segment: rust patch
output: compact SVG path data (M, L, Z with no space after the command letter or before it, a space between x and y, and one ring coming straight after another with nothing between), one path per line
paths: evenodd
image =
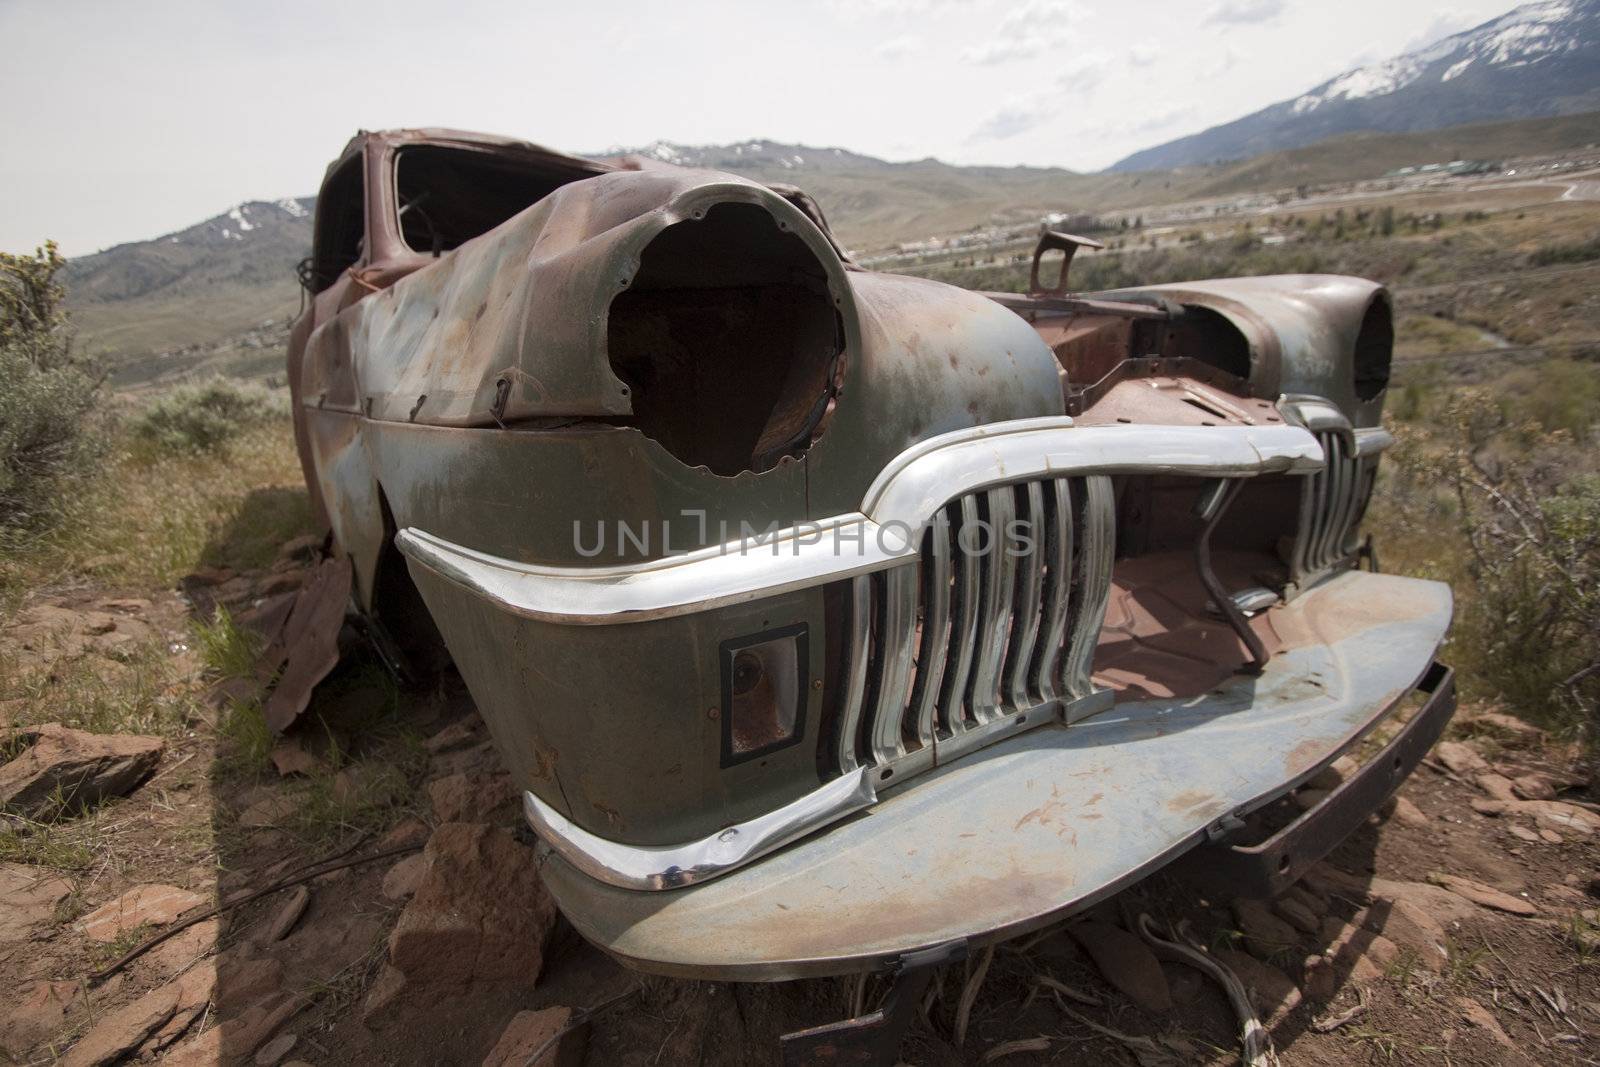
M1167 802L1166 806L1169 811L1183 813L1216 801L1213 794L1200 790L1187 790L1175 796Z

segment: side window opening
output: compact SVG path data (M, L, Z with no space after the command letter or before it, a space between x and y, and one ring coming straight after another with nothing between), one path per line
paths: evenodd
M357 154L339 167L324 183L317 199L313 254L298 265L301 285L313 294L324 290L361 258L365 228L363 179L364 169L362 156Z
M433 145L415 145L399 149L396 159L396 200L402 239L412 251L438 256L494 228L567 183L593 175L585 170L503 154Z

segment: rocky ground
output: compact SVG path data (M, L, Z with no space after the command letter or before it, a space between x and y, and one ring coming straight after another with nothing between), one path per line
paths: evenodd
M12 814L0 835L0 1048L14 1063L344 1063L734 1064L776 1062L779 1033L838 1019L882 994L879 982L835 979L756 987L640 978L577 938L543 892L510 784L459 681L402 692L355 646L285 739L264 731L250 676L250 625L266 626L304 578L315 547L301 540L264 571L207 570L159 594L75 587L32 596L0 632L0 718L5 726L0 801ZM1083 917L947 968L935 982L901 1051L907 1063L1227 1063L1237 1061L1239 1023L1220 986L1196 968L1158 960L1133 932L1139 914L1185 932L1242 980L1286 1064L1411 1062L1581 1064L1600 1058L1600 879L1600 808L1591 803L1577 754L1494 709L1471 708L1389 807L1279 901L1257 902L1204 897L1169 872L1144 882ZM1281 807L1307 803L1350 768L1343 762ZM239 626L195 622L194 605L228 607ZM156 934L178 932L123 964L121 958Z

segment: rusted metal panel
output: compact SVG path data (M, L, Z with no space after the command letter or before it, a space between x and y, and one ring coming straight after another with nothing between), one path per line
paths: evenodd
M264 658L270 661L281 661L283 665L277 681L263 708L263 715L269 728L281 734L306 710L315 687L332 671L339 661L338 639L349 602L351 580L348 560L336 557L323 560L302 585L279 638L281 645L270 646Z

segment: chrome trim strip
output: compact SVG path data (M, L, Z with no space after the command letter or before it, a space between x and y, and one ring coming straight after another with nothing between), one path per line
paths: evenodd
M872 755L878 763L888 763L907 752L902 725L908 699L912 653L911 647L916 625L917 571L913 568L897 568L884 573L880 580L884 582L882 602L878 608L877 640L874 653L879 679L879 687L870 726L872 733Z
M1115 500L1110 478L1102 476L1085 479L1084 517L1079 569L1075 584L1081 599L1074 619L1072 647L1065 664L1064 685L1066 696L1082 699L1092 694L1093 686L1090 680L1092 661L1104 623L1104 617L1108 606L1115 544L1114 518Z
M1396 442L1391 432L1381 427L1364 427L1352 431L1354 439L1354 454L1360 458L1376 455L1389 448Z
M950 530L946 523L936 523L925 533L930 550L924 558L922 600L922 631L912 698L912 713L917 739L924 748L932 745L936 726L936 711L943 681L946 657L950 643L949 622L951 587Z
M787 844L822 826L872 805L877 799L873 781L866 768L834 780L769 813L725 828L699 840L671 846L633 846L602 838L576 825L533 793L524 792L523 811L530 826L549 847L577 869L606 884L632 890L662 890L683 887L711 879Z
M1049 536L1050 562L1043 616L1046 622L1039 647L1040 651L1037 675L1043 700L1053 699L1065 692L1060 679L1060 665L1066 636L1072 585L1071 562L1073 558L1073 500L1071 482L1068 478L1056 478L1054 482Z
M1026 707L1032 700L1030 688L1033 651L1040 624L1042 576L1045 551L1041 541L1047 537L1043 486L1038 480L1026 484L1025 493L1027 514L1021 518L1026 522L1025 536L1033 542L1030 549L1020 560L1017 601L1014 613L1017 625L1006 654L1006 703L1013 707Z
M849 660L844 687L842 718L840 730L839 761L841 773L847 773L858 766L856 747L868 668L870 649L872 598L872 579L869 574L851 579L848 628Z
M952 622L950 665L941 687L939 701L949 719L943 726L948 733L963 729L967 716L967 685L976 648L980 591L980 574L977 560L967 553L959 550L955 553L956 567L955 587L958 613ZM960 517L955 536L959 539L963 531L979 520L975 498L968 496L960 498L959 507Z
M975 721L983 724L999 714L1002 661L1010 629L1017 559L1010 550L1009 535L1014 515L1014 496L1009 486L987 492L989 539L984 559L980 634L981 641L974 663L970 685L970 705Z
M1073 427L1070 418L997 424L943 435L914 447L886 467L865 494L861 512L880 525L919 529L947 500L991 486L1065 474L1169 473L1212 477L1245 476L1272 472L1309 473L1323 466L1322 449L1311 432L1296 426L1191 427L1120 425Z
M461 547L413 527L396 534L396 544L409 559L487 600L503 611L524 617L572 625L611 624L681 616L916 562L918 551L899 530L883 528L856 512L782 530L767 538L739 541L636 564L590 568L544 566L517 562Z

